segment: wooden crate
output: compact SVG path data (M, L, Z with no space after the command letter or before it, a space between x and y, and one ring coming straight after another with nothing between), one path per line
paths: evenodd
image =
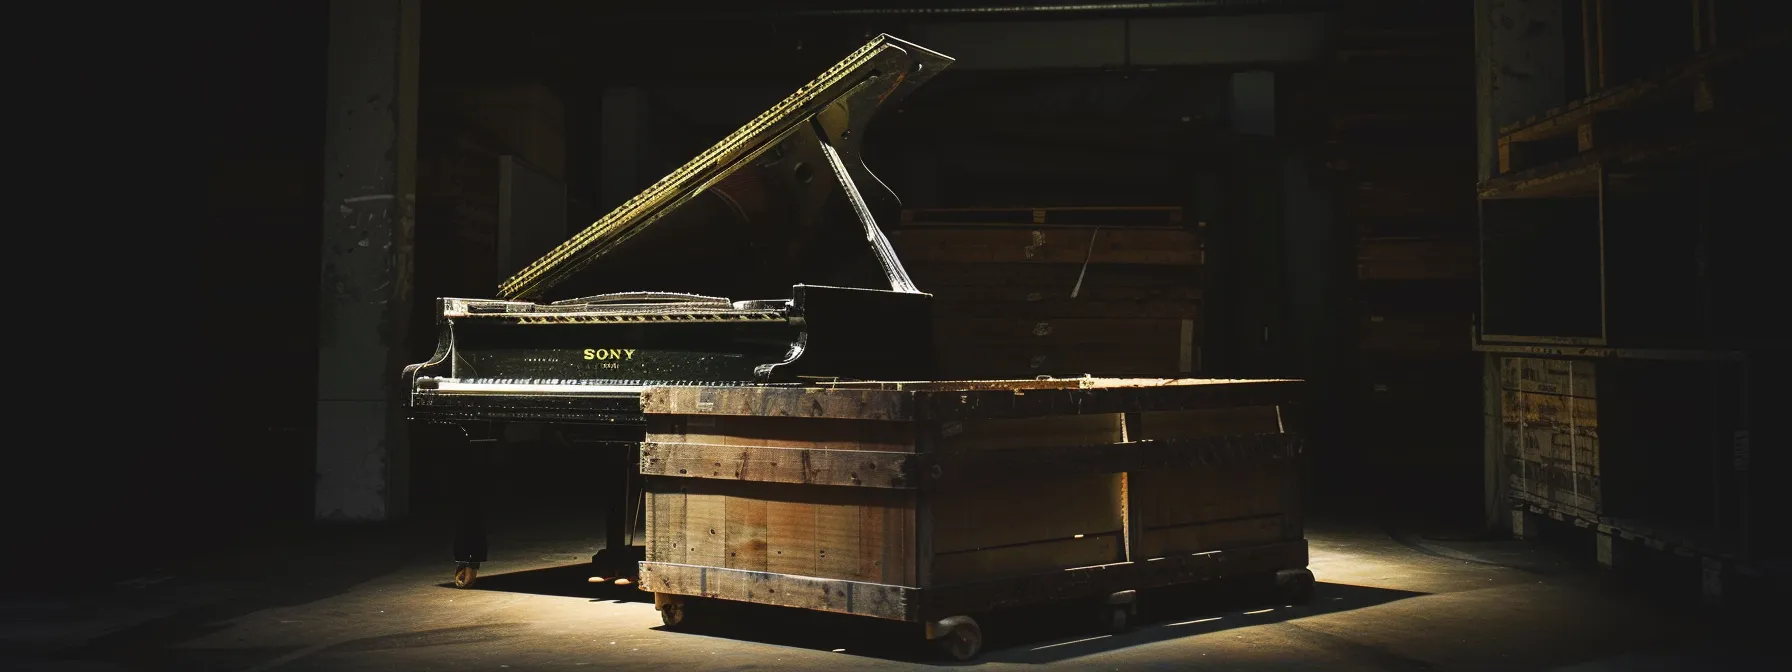
M1166 228L1041 227L1027 228L992 227L942 228L929 227L900 230L891 235L892 244L902 259L919 263L1014 262L1080 264L1084 263L1111 264L1193 265L1203 263L1203 252L1199 236L1186 230Z
M893 240L919 288L935 295L938 376L961 379L1018 378L1044 375L1183 376L1199 372L1202 244L1198 232L1179 227L1011 226L931 223L895 233ZM1029 212L992 209L971 211L994 217ZM1086 209L1066 212L1091 216L1114 209ZM1166 211L1148 208L1130 212L1161 216Z
M1410 312L1376 311L1360 317L1360 341L1362 349L1373 352L1391 352L1425 354L1465 353L1471 350L1473 317L1468 311Z
M1500 408L1506 458L1513 461L1510 476L1513 490L1561 509L1597 516L1602 511L1597 382L1593 361L1514 357L1500 358L1501 403Z
M688 612L687 598L717 598L929 624L930 638L960 637L969 614L1062 599L1130 597L1135 590L1227 577L1281 575L1296 589L1311 584L1295 483L1300 437L1284 428L1283 409L1298 392L1299 381L1083 379L832 384L808 387L654 387L642 394L648 429L639 469L646 478L648 543L640 581L673 625Z
M1358 241L1357 267L1359 280L1449 280L1472 279L1478 277L1478 252L1471 240L1412 237L1363 239Z

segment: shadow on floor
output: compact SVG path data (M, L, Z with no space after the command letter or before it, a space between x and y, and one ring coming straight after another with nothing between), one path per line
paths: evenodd
M968 663L995 662L1045 664L1152 643L1368 607L1419 595L1423 593L1319 582L1313 599L1308 605L1277 605L1260 591L1234 584L1215 584L1140 592L1138 623L1127 632L1104 636L1097 619L1102 612L1092 604L1049 605L977 616L985 640L984 651L979 660ZM950 665L959 665L934 654L925 642L920 625L761 605L713 602L701 621L679 627L681 633L835 652L855 656ZM1398 669L1397 661L1382 661Z
M469 590L474 590L551 596L584 598L604 602L652 602L652 595L631 585L619 586L612 583L591 583L587 580L598 572L591 563L574 564L480 576ZM437 585L453 590L452 583L446 581Z

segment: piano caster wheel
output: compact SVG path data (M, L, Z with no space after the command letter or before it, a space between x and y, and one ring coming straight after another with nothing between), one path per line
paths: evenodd
M477 563L458 563L454 573L453 584L456 588L465 589L472 587L477 579L478 567Z
M973 660L980 654L983 641L979 624L969 616L961 615L947 618L937 622L928 624L927 634L937 652L952 660L962 662Z
M692 601L679 595L660 593L654 593L655 608L660 612L663 624L670 629L679 627L689 621L689 609Z

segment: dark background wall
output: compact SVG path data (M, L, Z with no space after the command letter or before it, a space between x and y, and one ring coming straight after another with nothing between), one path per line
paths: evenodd
M1471 443L1441 439L1388 456L1386 433L1369 436L1351 422L1366 386L1358 373L1355 256L1361 222L1345 216L1345 201L1364 198L1361 181L1336 177L1337 148L1374 146L1376 135L1337 139L1337 50L1353 29L1371 43L1387 16L1310 15L1311 3L1287 3L1290 16L1190 17L1114 30L1116 16L984 23L915 16L650 21L606 17L598 2L509 6L463 2L424 6L419 144L416 303L409 349L420 362L433 346L428 297L491 295L498 273L494 263L498 156L515 156L565 185L569 227L581 227L775 101L878 31L964 48L957 67L877 122L867 160L912 206L1177 205L1213 224L1203 343L1206 375L1299 375L1315 379L1314 452L1326 469L1349 468L1359 491L1396 480L1371 466L1419 455L1479 456L1472 419L1456 427ZM143 563L118 563L113 550L127 547L150 563L227 544L250 531L311 525L324 91L328 20L324 3L260 3L231 9L237 29L214 34L204 66L207 216L191 258L206 327L190 329L196 357L165 421L170 443L151 450L120 449L79 486L70 516L83 531L69 574L137 575ZM1402 91L1472 89L1467 71L1459 77L1407 78L1408 88L1359 94L1358 105L1390 125L1428 123L1445 129L1435 142L1472 141L1472 116L1449 105L1396 115ZM521 491L569 492L582 486L565 464L576 457L544 448L524 457L509 486ZM411 460L416 515L439 514L441 457L422 434ZM634 90L639 127L625 161L603 134L623 117L616 90ZM1064 50L975 49L979 33L1015 42L1056 34ZM1454 13L1397 13L1408 37L1466 20ZM1473 42L1441 40L1436 50L1467 59ZM1214 21L1270 21L1270 28ZM1372 161L1376 152L1357 151L1352 161Z

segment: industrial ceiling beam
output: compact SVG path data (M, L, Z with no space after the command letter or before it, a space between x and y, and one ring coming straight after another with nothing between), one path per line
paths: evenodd
M932 7L792 7L710 13L653 14L614 13L605 15L605 19L627 21L720 21L796 19L844 19L890 17L921 19L945 19L1014 18L1018 17L1049 18L1055 16L1084 18L1093 15L1235 15L1244 14L1322 11L1337 9L1343 4L1341 0L1172 0L1149 2L1100 2L938 6Z

